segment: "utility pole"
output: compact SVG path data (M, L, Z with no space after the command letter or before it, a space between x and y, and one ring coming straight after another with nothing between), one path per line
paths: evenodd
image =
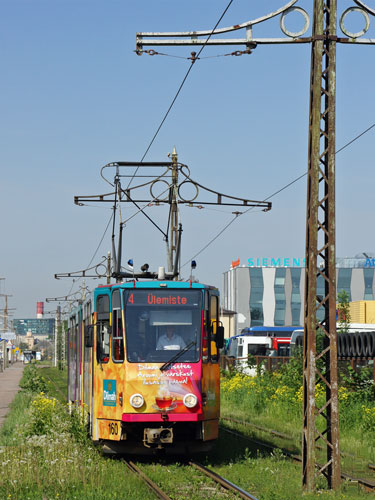
M58 353L58 339L60 322L59 317L59 315L61 308L59 304L56 309L55 324L54 344L54 367L58 366L57 365Z
M56 309L56 316L55 339L55 362L54 366L58 366L58 367L61 371L62 367L62 338L61 315L61 307L59 304Z
M317 474L322 474L327 478L328 488L337 489L340 485L340 476L337 353L336 307L335 228L335 149L336 43L375 45L375 38L363 38L370 25L369 15L375 16L375 10L370 8L361 0L354 0L353 6L345 10L340 17L340 28L345 37L337 37L337 0L314 0L312 36L304 36L310 27L310 16L305 10L297 6L298 0L292 0L277 10L259 18L229 27L213 30L182 32L154 33L137 33L136 52L139 56L145 53L157 55L155 50L147 50L143 47L155 46L244 45L248 50L234 52L230 55L248 54L262 44L289 44L312 43L311 59L308 168L307 192L304 338L303 403L303 473L302 484L305 491L315 490ZM286 37L276 38L257 38L252 35L254 26L280 15L280 29ZM285 19L292 12L301 14L305 25L301 31L293 33L286 29ZM353 12L361 14L364 20L364 27L359 33L352 33L346 28L345 21ZM316 383L324 384L326 392L326 402L318 409L315 397ZM326 462L319 466L316 462L316 447L319 440L326 446ZM218 34L236 31L246 28L246 37L235 39L214 38ZM316 331L321 330L324 338L322 352L316 352ZM325 297L317 297L317 281L319 277L325 281ZM324 318L319 322L316 315L319 309L323 310ZM318 370L317 363L320 358L323 362L324 370ZM317 419L324 422L322 431L317 424Z
M169 273L173 271L173 262L174 262L177 249L178 233L178 206L177 202L178 184L178 158L175 146L173 148L172 154L171 156L172 160L171 173L171 181L170 192L169 196L171 209L170 214L171 219L170 224L169 251L168 269Z
M314 4L311 65L309 143L306 234L305 277L304 356L303 379L304 394L303 401L303 436L302 445L303 467L303 488L312 492L315 488L316 449L314 444L318 438L326 443L326 461L319 471L327 477L329 488L336 489L340 486L340 467L337 351L336 314L335 219L335 144L336 30L337 8L336 0L316 0ZM326 390L326 400L323 408L318 408L315 396L315 387L317 383L323 383ZM317 280L320 275L325 280L325 297L317 297ZM317 353L316 342L317 329L324 333L323 351ZM318 415L325 419L323 431L319 431L317 424ZM324 309L324 320L320 322L316 319L319 307ZM324 364L323 370L319 370L317 364L320 358Z
M63 363L65 359L65 343L66 339L65 332L65 323L62 324L62 312L60 304L56 307L55 316L55 323L54 346L54 366L59 366L59 369L63 369ZM85 299L87 288L85 284L85 280L83 280L83 283L80 289L81 290L67 296L53 297L47 298L45 299L47 303L54 302L67 302L70 306L70 310L73 303L80 303Z
M9 311L15 309L9 309L8 306L8 297L12 297L12 295L6 294L0 294L0 297L4 297L5 302L4 305L4 309L2 310L4 314L3 317L3 330L5 333L8 329L8 325Z
M61 348L61 367L62 371L65 368L66 364L66 336L65 321L66 323L65 317L66 311L64 307L62 318L62 329Z
M107 254L107 271L106 276L108 286L111 282L111 254L109 251Z

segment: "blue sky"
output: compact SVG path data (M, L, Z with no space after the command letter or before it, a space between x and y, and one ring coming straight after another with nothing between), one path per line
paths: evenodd
M78 207L73 204L73 196L108 192L108 186L99 175L100 168L111 160L140 161L189 66L188 60L159 56L137 56L134 52L137 31L178 31L212 29L229 1L210 0L125 2L112 0L3 0L0 4L0 88L1 248L1 293L12 294L8 306L17 308L13 317L35 317L36 301L68 294L72 286L71 280L55 280L53 274L85 269L92 258L111 214L108 206ZM181 162L189 165L193 179L216 190L241 197L262 200L307 170L310 46L261 45L250 55L201 59L194 66L177 101L145 160L164 161L175 144ZM305 178L272 199L273 209L268 214L255 210L241 217L197 258L197 279L221 287L223 273L237 257L244 263L250 257L304 257L305 236L306 182ZM375 251L375 238L372 229L374 178L374 129L337 155L337 256L349 256L364 251ZM375 46L337 46L337 117L336 144L338 149L375 122L373 91ZM232 219L232 208L204 209L181 208L183 230L182 263L188 261ZM148 261L152 270L166 263L163 236L140 214L127 224L124 236L124 259L133 258L136 268ZM275 10L288 0L235 0L219 26L238 24ZM279 18L254 29L254 37L280 37ZM221 55L242 47L207 47L201 56ZM150 208L148 214L165 227L167 213L164 208ZM93 263L99 262L111 247L108 231ZM159 48L159 52L188 57L192 48ZM352 32L362 28L359 16L353 16ZM339 15L354 1L338 1ZM298 5L311 12L312 0L298 1ZM299 27L300 20L294 15L288 28ZM135 212L131 207L123 205L124 218ZM373 17L368 36L375 38ZM227 37L245 36L242 31ZM54 310L55 303L45 307Z

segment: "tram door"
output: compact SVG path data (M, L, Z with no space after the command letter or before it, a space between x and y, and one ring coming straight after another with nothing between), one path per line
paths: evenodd
M121 427L120 423L122 414L123 392L123 383L124 349L120 290L114 290L112 296L112 319L111 315L111 299L109 292L96 296L96 341L94 357L94 423L93 434L94 440L101 439L109 439L118 440L121 436Z
M216 337L219 318L219 299L218 295L206 291L205 298L205 314L202 359L202 397L206 402L204 409L204 414L205 420L203 430L203 439L206 440L216 438L218 433L218 423L220 403L220 393L219 388L220 380L219 357L219 350Z

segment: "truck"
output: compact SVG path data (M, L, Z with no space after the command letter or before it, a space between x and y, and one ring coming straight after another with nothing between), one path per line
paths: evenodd
M269 357L284 357L290 355L290 350L291 334L293 330L290 332L279 331L274 330L272 331L265 331L263 335L258 331L254 334L244 333L230 338L226 350L226 355L235 359L235 367L247 375L255 376L257 371L256 368L250 368L248 362L249 356L258 357L256 356Z

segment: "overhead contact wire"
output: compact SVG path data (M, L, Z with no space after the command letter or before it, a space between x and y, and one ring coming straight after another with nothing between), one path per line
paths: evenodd
M97 253L103 241L112 220L113 214L112 212L103 234L99 243L89 263L86 268L86 270L89 268ZM74 280L73 278L73 282L70 290L67 296L69 296L71 293L75 283L81 279L81 277L78 277L77 280Z
M223 18L230 7L234 0L230 0L230 1L217 22L205 42L200 49L196 57L192 59L190 66L180 85L178 90L172 101L159 126L154 135L141 160L141 162L143 161L151 147L157 136L165 121L169 114L181 91L192 69L195 62L199 57L202 52L206 46L209 40L212 36L217 27Z
M197 56L192 60L189 68L179 87L179 88L163 118L152 139L145 152L142 157L141 161L142 163L155 140L168 116L182 89L188 77L195 62L203 51L212 35L230 7L234 0L230 0L230 1L217 22L214 27L210 34L207 38L204 44L199 51ZM152 223L167 239L168 237L154 221L133 201L135 205ZM114 214L112 213L102 238L98 246L90 263L87 267L89 267L97 252L103 240L108 228ZM137 172L139 168L138 166L135 172L129 182L127 187L128 189ZM102 168L101 175L106 182L111 183L104 178L102 174ZM73 288L74 281L72 286Z
M243 215L254 209L256 207L251 207L243 213L238 213L219 233L215 236L197 253L182 265L181 268L188 264L191 260L195 258L199 255L207 248L237 219L239 215ZM307 175L306 171L305 173L299 176L263 200L264 202L269 200L286 189L294 184L301 179ZM375 123L369 127L350 141L343 146L335 152L335 156L336 155L350 145L357 141L361 137L375 127Z
M217 22L209 35L199 51L196 57L192 58L190 66L181 83L169 107L157 129L146 150L142 157L141 161L142 163L150 149L161 129L168 116L178 97L191 71L194 64L206 46L209 40L212 36L217 27L223 18L230 7L234 0L230 0L230 1ZM128 185L128 189L137 172L139 167L138 166L133 176L130 180Z

